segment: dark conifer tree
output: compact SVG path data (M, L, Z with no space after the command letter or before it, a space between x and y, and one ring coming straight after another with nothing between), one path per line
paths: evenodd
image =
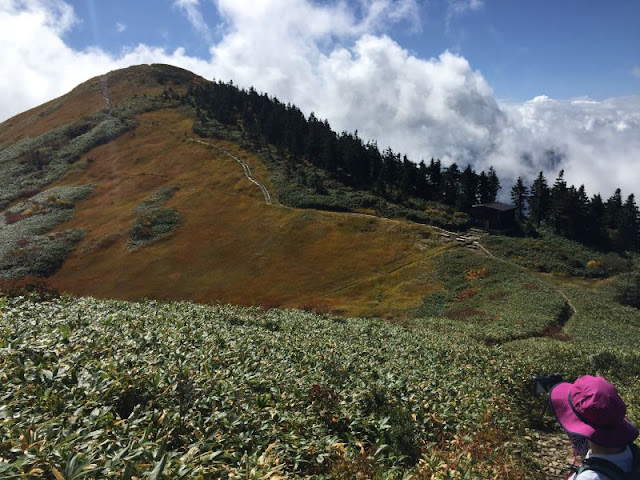
M516 208L516 219L522 223L525 219L525 214L527 206L528 189L524 183L522 177L519 177L511 191L511 199Z
M428 178L431 189L431 195L428 200L439 200L443 192L443 176L441 162L439 159L435 160L432 158L427 169Z
M394 191L400 180L401 168L400 156L392 151L391 148L387 148L382 155L382 166L380 176L386 193L388 194Z
M306 148L306 152L309 160L314 164L319 166L320 162L320 158L322 150L324 137L324 131L322 122L319 121L313 112L309 115L308 123L307 136L305 140Z
M366 188L371 185L371 180L370 175L372 170L370 167L364 146L356 132L353 134L343 132L338 139L337 145L339 153L339 157L344 176L343 178L346 183L361 188Z
M460 175L459 184L460 182L459 193L456 204L457 209L464 212L470 212L472 207L476 203L478 183L478 177L469 164Z
M570 203L571 199L570 193L565 180L564 179L564 170L561 170L551 190L551 202L549 212L549 220L555 231L560 234L567 236L568 221L568 217L571 207Z
M331 129L326 119L323 123L323 131L324 129L322 147L320 155L320 165L331 173L336 173L338 169L337 158L338 158L337 145L337 141L335 133Z
M422 159L418 167L418 176L416 188L418 197L425 200L429 199L431 195L431 186L429 182L428 168Z
M611 229L618 229L622 222L622 200L621 191L619 187L614 193L607 201L605 205L605 219L607 226Z
M586 224L585 238L587 243L597 248L603 249L608 248L609 244L605 221L605 206L601 196L597 194L590 199Z
M632 250L640 248L640 212L636 203L634 194L630 194L622 207L621 222L619 229L620 247L624 250Z
M500 183L499 178L494 168L491 165L487 174L488 180L488 191L490 200L488 201L492 202L496 200L499 191L501 187Z
M548 214L550 203L550 190L546 179L542 171L541 171L530 187L529 192L529 219L539 227L546 219Z
M490 192L491 188L489 184L489 178L486 173L482 171L479 176L478 181L478 198L479 202L483 204L491 202L493 200Z
M402 192L403 200L405 200L409 197L415 197L417 193L416 186L418 182L418 172L416 164L412 162L404 154L402 162L402 170L400 182L400 191Z
M585 242L587 235L587 223L589 215L589 201L583 184L577 190L573 185L569 189L568 198L567 202L568 206L565 214L567 219L566 236L580 242Z
M459 183L460 175L459 168L455 162L444 171L443 178L443 196L442 201L446 204L452 206L456 205L459 193Z
M379 176L382 166L381 156L376 141L369 141L365 147L364 154L367 158L366 164L368 165L369 171L368 177L369 179L367 188L372 188L376 180Z

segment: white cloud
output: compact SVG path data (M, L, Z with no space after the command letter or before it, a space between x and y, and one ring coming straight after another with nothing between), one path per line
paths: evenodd
M560 168L564 168L567 181L576 185L584 183L589 194L599 192L608 197L617 186L630 194L640 183L640 171L636 163L640 157L640 96L596 101L585 99L558 101L542 95L522 104L499 104L481 73L473 69L465 58L447 51L432 59L417 58L385 34L387 24L399 21L414 26L417 8L415 0L361 0L357 9L342 1L318 3L305 0L277 0L263 1L217 0L217 6L225 21L220 41L212 43L208 60L187 56L182 48L172 52L142 44L114 56L98 49L74 50L64 42L62 34L72 28L76 19L70 6L59 0L0 0L0 44L7 46L0 67L0 120L64 93L86 79L128 65L157 62L178 65L210 79L233 80L237 85L254 87L300 107L307 115L313 111L321 118L327 118L335 130L357 130L364 140L375 139L382 150L388 146L417 160L438 157L448 163L456 160L463 167L468 161L481 170L492 164L505 178L505 192L510 188L509 182L521 174L530 180L542 169L552 181ZM183 0L180 9L199 9L199 2Z
M634 77L640 78L640 65L636 65L638 66L634 66L631 72Z
M496 164L503 163L507 167L520 152L530 152L532 165L512 164L512 175L528 172L530 177L542 169L555 176L559 169L565 169L565 178L574 185L584 184L590 194L601 193L606 196L612 195L614 188L621 187L625 193L639 192L640 172L636 163L640 157L640 95L599 101L556 101L548 98L542 102L538 98L518 106L504 107L511 120L511 127L503 132L503 137L495 154ZM554 164L559 159L560 163Z
M194 29L203 36L209 42L211 38L209 28L202 15L200 9L199 0L173 0L173 5L183 11Z
M21 1L3 0L0 4L0 45L3 45L3 59L0 63L0 91L1 99L0 118L4 118L57 96L72 88L78 81L103 72L110 59L100 51L77 52L68 47L61 37L76 21L72 8L60 1L40 0Z
M459 15L469 11L476 11L481 10L484 6L484 0L451 0L448 7L450 12L455 15Z
M452 22L456 17L460 17L468 12L476 12L484 8L484 0L449 0L448 3L445 23L447 31L449 30Z
M118 33L122 33L123 32L127 29L127 25L123 23L119 22L117 22L116 25L116 30Z

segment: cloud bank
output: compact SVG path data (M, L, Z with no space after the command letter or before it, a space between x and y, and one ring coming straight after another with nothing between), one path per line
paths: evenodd
M388 36L389 25L400 24L414 30L421 28L416 0L362 0L358 2L294 0L218 0L214 3L223 20L221 39L213 43L198 0L174 0L174 6L210 44L210 58L195 58L179 48L172 52L142 43L114 55L95 47L79 51L65 43L64 36L77 22L73 9L62 0L0 0L0 45L5 46L0 71L0 121L64 93L85 80L113 69L141 63L170 63L212 79L233 80L235 84L258 89L299 106L306 114L313 112L320 118L327 118L335 130L357 130L362 139L376 139L381 150L389 146L417 161L437 156L447 164L455 161L464 166L469 163L482 170L492 164L503 178L505 196L515 178L522 175L529 181L542 169L552 182L559 170L564 168L567 181L577 186L584 183L590 195L599 192L608 197L619 186L625 194L637 192L640 178L640 96L594 101L586 100L558 101L542 95L520 105L499 102L481 72L475 70L463 56L446 51L433 58L418 58ZM450 1L450 12L458 14L482 8L482 1Z

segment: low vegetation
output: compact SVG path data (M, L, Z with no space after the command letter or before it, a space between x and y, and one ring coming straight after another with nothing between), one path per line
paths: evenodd
M48 233L57 226L69 220L72 216L76 204L92 192L93 185L56 187L37 194L26 200L17 203L5 211L3 220L0 220L0 276L13 279L25 276L49 276L59 268L67 256L84 237L86 232L82 229L70 229L60 232Z
M175 208L164 208L162 207L174 194L180 188L174 185L170 185L161 188L150 195L139 205L132 211L139 215L134 220L129 231L129 246L132 248L138 248L158 239L166 235L175 229L179 225L180 219L178 212Z
M167 478L226 477L254 472L255 478L286 473L294 477L351 478L358 473L399 477L408 471L446 476L450 470L478 478L501 471L509 478L518 478L519 460L513 455L513 440L505 441L519 428L515 417L506 413L511 401L504 383L493 384L498 378L508 380L508 366L494 362L490 351L461 337L442 338L438 332L416 332L379 321L331 318L298 311L274 311L176 304L102 302L86 299L43 304L18 298L4 301L1 327L3 388L0 393L3 428L0 440L3 476L60 472L66 478L139 476L163 473ZM467 458L460 449L462 444L486 455ZM446 455L456 460L446 465Z
M87 233L82 229L69 229L45 235L36 235L31 237L24 243L19 243L19 247L5 257L0 264L0 274L6 278L20 278L28 276L48 277L59 269L67 256L74 251L77 245Z
M541 229L536 238L526 237L513 237L502 235L492 235L483 238L482 243L493 253L502 258L507 259L531 270L540 272L562 274L574 277L602 278L617 274L628 269L627 260L619 254L614 252L605 253L587 247L579 243L554 234L550 230Z
M0 322L0 422L0 474L4 478L57 475L67 478L128 478L147 476L174 478L263 478L267 477L324 478L540 478L539 466L527 457L528 428L551 428L552 420L544 410L544 401L528 391L528 377L537 372L562 372L568 379L588 372L613 378L630 406L628 414L633 421L639 421L640 389L636 383L640 350L632 340L640 326L640 312L628 307L602 308L603 301L610 305L610 292L605 289L595 295L576 289L567 292L578 309L565 326L569 340L541 335L545 322L539 323L538 335L488 345L483 339L503 333L509 320L519 332L517 316L506 316L502 325L465 318L419 318L399 324L370 319L341 318L301 311L153 302L130 303L65 297L44 302L22 296L2 299ZM489 296L495 265L485 269L468 269L456 282L472 282ZM540 284L532 303L553 302L557 294ZM523 308L521 320L535 322L535 312ZM518 310L517 292L504 297Z
M133 213L140 214L146 213L154 209L163 206L166 202L172 198L175 192L179 190L179 187L174 185L169 185L159 189L148 196L141 204L134 208Z
M423 299L423 305L413 313L419 317L443 317L436 323L443 328L454 325L456 331L464 331L470 336L489 344L502 343L516 339L541 336L554 327L562 327L567 317L567 302L552 285L536 278L529 273L500 260L494 260L461 249L434 257L433 282L442 282L443 288L432 293Z
M129 232L129 244L131 248L138 248L171 232L179 223L179 214L174 208L152 208L135 219Z
M52 130L35 138L26 138L0 149L0 165L2 172L0 183L0 208L4 208L15 200L32 196L45 186L62 177L80 157L99 145L109 142L136 125L131 119L97 113L90 117Z

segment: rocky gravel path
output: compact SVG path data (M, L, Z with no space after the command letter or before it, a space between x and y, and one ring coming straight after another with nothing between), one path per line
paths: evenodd
M554 433L536 432L533 438L534 449L533 454L536 459L549 480L561 479L565 479L574 460L572 448L568 438L564 433ZM578 464L581 462L581 458L577 460Z

